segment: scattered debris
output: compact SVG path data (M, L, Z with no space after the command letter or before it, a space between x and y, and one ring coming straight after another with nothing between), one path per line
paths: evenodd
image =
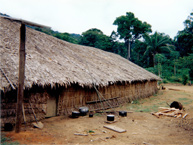
M145 142L144 142L143 143L143 144L148 145L153 145Z
M115 138L117 137L114 135L113 135L110 137L106 137L106 139L110 139Z
M90 134L91 136L102 135L101 133L95 134L97 133L92 133Z
M97 139L93 140L89 140L92 142L100 140L105 141L107 140L100 138Z
M102 127L118 132L121 133L126 132L126 130L112 125L107 125L105 126Z
M88 136L88 134L75 133L74 134L74 135L83 136Z
M159 111L155 113L153 113L151 114L159 118L161 115L166 116L178 118L182 117L183 113L183 111L178 109L173 108L159 107Z
M187 112L182 118L185 119L188 114Z

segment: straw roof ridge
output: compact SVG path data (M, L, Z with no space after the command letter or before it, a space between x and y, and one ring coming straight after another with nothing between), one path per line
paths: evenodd
M59 84L63 86L68 86L74 84L78 84L83 87L92 87L94 83L97 86L106 86L118 82L131 82L136 81L157 80L161 79L157 76L140 67L124 58L116 54L91 47L74 44L58 39L54 37L32 29L27 27L26 28L26 54L25 77L25 87L32 87L33 84L42 85L40 86L49 85L54 86L55 84ZM7 81L6 76L11 81L14 86L17 86L18 84L19 46L20 32L20 24L6 19L0 18L0 55L1 59L0 68L4 71L5 75L0 72L1 78L0 89L2 89L10 87L10 83Z

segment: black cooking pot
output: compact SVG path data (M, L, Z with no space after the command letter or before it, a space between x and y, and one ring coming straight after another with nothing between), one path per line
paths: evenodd
M70 117L74 118L78 118L80 116L80 112L76 111L72 111L72 116Z
M125 117L126 115L127 117L127 112L125 111L119 111L119 116Z
M79 110L81 116L83 116L87 115L87 114L89 111L88 107L80 107Z
M114 121L114 115L107 115L107 121Z

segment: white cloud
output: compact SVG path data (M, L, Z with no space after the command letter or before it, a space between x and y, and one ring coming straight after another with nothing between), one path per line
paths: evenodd
M31 21L42 24L50 26L55 30L62 32L77 33L81 34L83 32L91 28L97 28L103 31L106 35L110 35L113 30L116 30L116 26L113 26L113 21L119 16L124 15L128 12L133 12L137 18L152 25L153 32L154 31L162 32L168 34L172 37L174 37L178 30L184 29L183 22L191 12L193 4L193 0L134 0L136 1L130 0L0 0L0 12L5 13L14 17L25 19Z

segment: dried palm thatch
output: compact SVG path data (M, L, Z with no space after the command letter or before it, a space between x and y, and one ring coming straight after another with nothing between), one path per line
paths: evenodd
M62 86L69 86L72 84L77 84L83 87L92 87L94 84L101 87L118 82L130 83L136 81L141 81L160 80L159 77L151 73L118 55L94 48L90 47L72 44L58 39L40 32L34 30L30 28L26 28L26 55L25 78L25 87L30 88L34 84L42 86L48 85L55 86L56 83ZM16 88L17 87L18 79L18 65L19 59L18 55L19 49L20 24L0 17L0 56L1 60L0 67L4 72L5 76L1 73L1 78L0 89L4 90L10 88L10 84L5 77L6 75Z

